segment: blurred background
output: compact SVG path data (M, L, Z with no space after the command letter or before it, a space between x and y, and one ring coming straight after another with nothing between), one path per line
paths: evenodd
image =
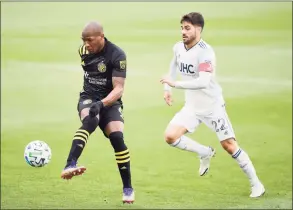
M112 2L75 2L52 3L47 2L13 3L6 2L1 5L1 208L71 208L136 208L292 208L292 27L292 3L260 2L193 3L175 2L164 3ZM250 156L267 191L264 198L252 200L248 197L250 188L247 179L233 159L222 150L215 134L203 125L194 133L189 136L204 144L217 148L217 156L212 161L211 170L206 177L198 177L199 161L195 155L169 147L164 141L163 136L167 124L184 103L182 90L174 90L174 104L171 108L166 106L163 99L163 88L159 81L162 75L167 73L172 54L172 46L181 39L180 28L180 16L193 11L200 12L205 16L205 27L202 35L204 40L214 47L217 58L217 78L223 89L229 115L236 133L237 140ZM136 203L130 207L121 204L122 186L111 145L99 130L91 136L79 163L89 168L84 176L75 178L69 182L61 179L60 174L64 166L70 148L73 135L80 124L76 108L78 98L83 82L83 74L78 53L78 49L81 43L81 32L86 23L95 19L103 24L106 37L124 50L128 58L128 73L124 96L125 140L130 150L132 169L133 186L136 192ZM32 140L42 140L48 143L52 150L52 160L45 168L33 168L26 164L23 155L25 146Z

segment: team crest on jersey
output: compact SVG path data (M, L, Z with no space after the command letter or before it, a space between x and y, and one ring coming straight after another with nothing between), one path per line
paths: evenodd
M92 103L92 100L90 99L88 99L84 101L83 102L84 105Z
M101 63L98 63L97 67L99 72L103 73L104 72L106 71L106 66L104 62L99 62Z
M120 61L120 69L122 70L126 70L126 60L122 60L124 61Z

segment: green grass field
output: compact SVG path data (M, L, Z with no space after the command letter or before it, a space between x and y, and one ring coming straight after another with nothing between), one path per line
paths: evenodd
M292 31L292 3L211 3L1 3L1 10L1 209L32 208L64 208L69 209L104 208L232 208L292 208ZM198 177L199 162L194 154L172 148L164 142L163 135L166 125L183 104L183 94L178 89L174 91L175 106L169 107L164 104L162 87L159 81L160 77L167 72L174 44L181 39L179 20L182 15L192 11L201 11L204 15L207 22L202 37L215 48L218 64L217 73L218 79L223 88L228 112L241 147L248 152L267 191L266 195L259 199L249 199L249 182L235 161L221 148L216 136L212 131L202 125L191 137L204 144L217 148L217 156L213 159L210 173L205 177ZM89 20L97 20L104 24L106 37L124 49L128 57L128 76L124 96L125 138L131 153L133 185L136 191L136 202L132 205L121 205L121 182L114 155L110 144L99 131L92 135L79 162L88 168L87 174L66 182L59 177L66 160L74 133L80 124L76 109L78 94L81 89L83 75L77 50L81 42L81 30ZM50 164L43 168L33 168L26 164L23 155L25 146L31 141L36 139L43 140L51 146L53 156Z

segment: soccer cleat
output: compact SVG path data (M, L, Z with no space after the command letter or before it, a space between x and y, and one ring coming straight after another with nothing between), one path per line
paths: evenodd
M251 192L250 196L251 198L255 198L260 197L265 194L265 189L262 183L261 182L257 183L258 184L252 186L251 188Z
M123 193L122 202L125 203L132 204L134 202L135 198L135 196L133 188L123 188Z
M199 175L202 176L206 175L208 171L209 171L211 158L215 156L216 151L212 147L208 147L212 150L211 151L210 155L209 155L205 157L200 158L200 162Z
M86 168L83 166L76 166L76 164L74 161L71 165L65 168L64 169L61 174L61 178L64 179L70 180L73 176L77 176L81 175L85 172Z

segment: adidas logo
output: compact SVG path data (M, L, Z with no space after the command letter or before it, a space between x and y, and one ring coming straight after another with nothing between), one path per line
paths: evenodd
M82 148L85 147L81 144L78 144L76 145Z
M128 169L126 168L128 167L124 166L119 169Z

